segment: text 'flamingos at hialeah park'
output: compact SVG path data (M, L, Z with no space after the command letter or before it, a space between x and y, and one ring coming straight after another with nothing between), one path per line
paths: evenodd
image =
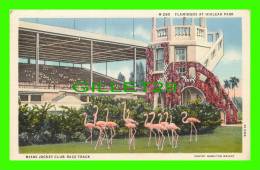
M197 130L195 124L196 123L200 123L200 119L199 121L198 119L193 117L189 117L187 118L188 113L184 111L185 112L183 112L180 114L185 116L182 118L182 122L185 124L189 124L188 123L191 125L190 136L190 143L192 140L192 130L194 127L195 133L195 140L197 143Z

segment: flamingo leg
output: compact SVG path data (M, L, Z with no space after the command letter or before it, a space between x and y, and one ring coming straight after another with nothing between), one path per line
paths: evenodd
M178 140L179 136L175 130L175 139L176 137L175 142L175 148L177 148Z
M175 138L173 133L175 132L172 130L171 129L172 141L171 145L172 143L172 149L174 146L174 144L173 146Z
M158 134L158 139L156 143L157 143L158 151L160 146L161 140L161 131L159 130L157 130Z
M160 149L161 139L162 133L159 129L158 131L158 138L157 147L159 151Z
M93 141L93 129L91 129L90 134L91 137L90 140L91 145Z
M163 150L164 146L165 137L162 131L162 137L161 148L161 152Z
M91 128L88 129L90 133L91 134L87 137L89 138L86 138L85 143L88 143L88 140L92 138L91 133ZM92 144L92 143L91 142L91 144Z
M129 139L128 143L129 147L129 150L131 150L131 141L132 133L132 129L130 127L129 132Z
M135 138L136 130L137 129L133 128L134 132L132 138L133 146L134 151L135 149Z
M90 138L90 135L87 139L86 137L85 143L88 143L88 139ZM87 133L86 131L86 135L89 135Z
M114 138L116 134L115 129L114 127L111 128L112 132L111 141L111 145L112 147L113 138Z
M192 124L191 122L191 126L190 137L190 143L192 140L192 132L193 126L192 128Z
M91 143L92 145L92 141L93 133L92 135L93 129L91 127L90 133L90 137Z
M131 128L130 142L129 149L131 149L132 144L133 146L134 139L134 135L133 130L135 129Z
M105 137L101 136L100 143L100 145L103 145L103 138ZM102 135L105 135L103 133L102 131ZM102 130L102 129L101 128L101 130Z
M168 138L170 144L171 146L171 142L169 132L170 131L166 130Z
M128 146L130 144L131 134L131 129L129 129L129 135L128 142Z
M148 146L149 148L150 144L152 133L152 129L150 129L149 134Z
M195 132L195 140L197 143L197 129L195 125L193 123L193 125Z
M110 147L112 144L112 139L113 133L112 128L109 128L110 132L110 136L109 141Z
M114 137L115 137L116 134L115 129L114 127L111 128L112 130L111 142L111 146L112 146L112 142Z
M107 134L105 127L104 129L104 133L105 135L104 136L107 142L108 148L109 150L110 148L109 140ZM103 137L103 139L104 139L104 138Z
M156 147L158 145L157 140L157 134L156 133L153 129L151 130L155 137Z
M101 143L102 133L102 129L100 129L99 134L99 136L97 142L95 146L95 151L99 145L100 141Z

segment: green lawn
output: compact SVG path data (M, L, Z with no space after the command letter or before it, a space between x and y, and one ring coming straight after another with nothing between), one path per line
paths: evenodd
M172 149L168 142L167 138L165 147L163 151L158 151L154 143L154 138L152 141L152 145L148 148L147 143L148 137L136 138L136 151L128 151L127 139L114 139L112 149L108 150L105 144L94 151L95 140L92 145L88 143L76 143L56 144L36 145L20 147L20 153L127 153L131 152L144 153L152 153L161 152L170 153L174 152L183 153L202 153L209 152L207 153L214 152L242 152L242 134L241 127L219 127L213 132L215 133L200 135L198 137L198 141L196 144L195 142L189 143L189 136L180 136L179 140L179 144L178 148Z

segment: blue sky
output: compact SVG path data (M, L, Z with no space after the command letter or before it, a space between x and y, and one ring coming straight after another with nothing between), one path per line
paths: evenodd
M146 42L150 41L151 28L152 28L151 18L128 18L122 19L114 18L104 19L98 18L74 19L70 18L62 19L59 18L55 19L21 19L23 20L38 23L49 25L64 27L81 30L82 31L92 32L134 39ZM208 31L223 31L224 35L224 56L217 66L213 71L219 78L221 82L225 79L227 79L231 76L235 76L241 79L241 70L242 48L242 43L241 18L208 18L207 21ZM108 75L116 78L119 72L122 72L126 77L128 79L131 71L133 70L133 61L123 61L125 62L108 63ZM102 73L106 73L104 69L105 64L94 64L94 70ZM161 27L164 23L163 19L157 19L157 27ZM180 19L174 19L172 24L180 24ZM145 61L138 61L141 62Z

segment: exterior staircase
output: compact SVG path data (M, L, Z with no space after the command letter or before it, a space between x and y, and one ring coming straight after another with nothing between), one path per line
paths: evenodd
M212 45L208 52L205 55L200 61L208 70L212 71L222 58L224 54L223 41L224 38L222 32L215 32L213 33L208 33L208 37L212 37L212 42L208 42L211 43L212 43Z

